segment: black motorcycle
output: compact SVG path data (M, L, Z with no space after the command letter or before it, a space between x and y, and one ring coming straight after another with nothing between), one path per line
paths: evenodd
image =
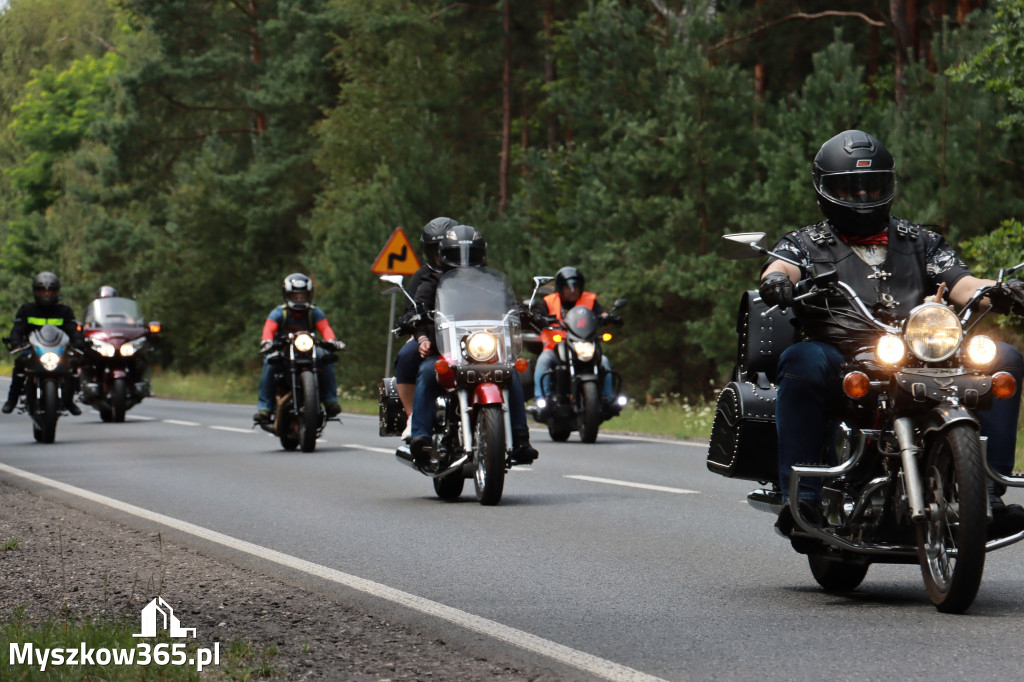
M417 464L407 444L400 446L395 454L399 461L432 478L436 496L447 500L456 499L462 494L465 478L474 478L477 501L484 505L497 505L501 499L506 471L517 463L512 460L512 432L508 409L510 384L514 373L527 369L527 360L518 357L523 347L519 307L504 274L494 270L474 267L454 269L444 274L439 281L433 310L418 313L431 316L435 323L438 359L434 367L441 390L437 400L432 445L437 458L428 464ZM380 432L381 436L399 436L405 423L405 415L395 391L393 377L381 383ZM382 276L383 295L401 292L415 304L412 298L401 286L401 276Z
M19 406L21 412L27 412L32 420L34 440L44 443L54 443L57 421L64 413L65 399L73 396L73 358L80 352L70 346L70 339L64 331L53 325L45 325L30 332L28 342L18 347L11 347L10 339L5 337L3 341L11 351L11 355L23 355L26 378L22 401Z
M564 324L558 322L555 316L545 316L549 329L555 331L555 362L543 376L534 376L534 381L540 383L547 398L538 399L530 411L536 421L547 425L551 439L559 442L567 440L573 431L579 431L581 442L592 443L596 441L600 425L620 413L627 400L621 393L621 377L617 372L611 371L613 392L617 398L609 404L602 399L602 390L608 373L602 365L602 344L612 341L613 335L604 329L610 325L621 326L621 318L613 313L603 318L588 307L576 305L564 317ZM609 314L626 306L626 299L617 299ZM546 278L534 278L542 283Z
M820 585L830 591L850 591L862 582L871 563L919 563L928 595L939 611L959 613L970 607L981 584L986 552L1023 540L1024 531L989 538L989 513L986 477L1007 486L1024 487L1024 477L1002 476L989 467L975 412L991 405L993 397L1012 397L1018 386L1009 373L990 371L997 348L989 337L971 333L978 320L974 310L981 298L994 290L1020 265L1000 273L997 285L981 288L959 315L941 301L943 291L913 309L904 320L888 323L876 319L850 286L838 280L834 271L809 273L797 288L797 300L812 302L823 297L843 297L860 323L877 332L874 346L840 348L845 357L843 387L847 402L822 459L825 464L793 466L788 503L795 524L790 537L794 549L807 555L812 574ZM777 473L777 438L775 426L776 366L780 353L797 340L791 313L767 307L752 290L742 297L738 322L739 354L734 380L721 391L712 428L707 464L710 471L724 476L772 484L748 494L748 502L757 509L778 515L783 506ZM797 492L801 478L820 478L824 484L818 523L802 511ZM800 267L797 263L762 247L763 233L725 235L738 249L731 257L769 255Z
M291 452L300 447L302 452L314 452L317 441L329 421L341 421L337 418L329 419L320 401L319 380L319 366L332 364L337 361L334 346L308 332L290 332L274 340L267 354L267 362L274 368L273 377L275 389L275 399L271 407L272 419L269 423L255 422L260 427L278 437L283 448ZM322 354L317 352L318 348L324 350Z
M146 324L134 300L116 297L94 299L86 311L83 328L87 344L80 370L80 401L98 410L104 422L124 422L127 410L151 395L149 371L153 343L161 331L161 323L153 321Z

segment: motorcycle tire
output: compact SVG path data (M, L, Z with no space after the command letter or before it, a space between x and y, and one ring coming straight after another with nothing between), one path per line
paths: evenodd
M106 423L113 421L113 414L111 410L107 409L101 409L99 412L102 421Z
M853 590L861 584L865 577L869 567L869 563L857 563L829 557L818 554L810 554L807 559L813 576L820 586L829 592L848 592Z
M474 478L477 499L480 504L487 506L493 506L498 504L502 496L505 473L505 433L501 405L492 404L481 407L477 415L474 449L474 457L477 466Z
M434 491L441 500L454 500L460 497L463 491L465 480L460 470L453 474L440 478L433 478Z
M549 435L553 442L563 442L567 441L571 433L571 429L565 428L560 425L554 425L549 422L548 427Z
M125 379L121 378L114 380L112 385L110 399L111 410L110 411L110 421L117 423L123 423L125 419L127 400L127 383Z
M40 416L41 428L37 441L44 443L54 443L60 402L57 381L50 379L43 382L42 387L41 412Z
M584 382L581 386L579 396L578 429L581 441L585 443L593 443L597 440L598 432L601 421L601 399L597 384L593 382Z
M310 371L303 371L301 375L302 393L303 401L299 411L299 443L303 452L314 452L316 445L316 441L320 424L320 409L317 383L315 375Z
M979 436L975 428L966 424L954 424L938 435L928 444L922 474L927 522L917 526L918 555L927 592L932 602L941 613L963 613L973 603L980 585L984 569L988 499L985 473L981 463L982 454Z

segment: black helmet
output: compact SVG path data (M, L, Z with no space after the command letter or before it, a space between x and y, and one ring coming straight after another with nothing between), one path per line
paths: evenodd
M560 297L565 298L570 298L570 303L574 303L584 291L585 279L582 273L575 267L566 266L557 271L555 278L555 288ZM576 296L567 296L566 289L572 289Z
M293 311L303 311L307 310L311 307L314 293L314 285L312 279L301 273L293 273L285 277L282 288L284 300L288 308Z
M118 297L118 293L114 287L108 285L104 285L99 288L97 292L97 298L105 298Z
M439 255L442 268L446 271L459 267L478 267L486 264L486 253L487 245L482 235L473 227L466 225L456 225L446 231L439 245Z
M50 306L56 304L61 298L60 294L61 286L59 278L52 272L44 271L35 275L32 281L33 296L37 304L41 306Z
M441 270L439 255L439 246L447 230L460 224L453 219L446 217L437 217L429 222L424 226L420 241L421 249L426 265L431 269L437 271Z
M827 219L840 233L850 235L867 235L877 233L887 226L896 183L893 157L877 138L858 130L847 130L825 142L815 157L812 167L812 177L820 208Z

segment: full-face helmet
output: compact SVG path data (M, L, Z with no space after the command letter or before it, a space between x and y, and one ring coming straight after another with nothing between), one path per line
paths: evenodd
M812 164L812 177L820 208L827 219L842 234L856 236L875 234L887 226L896 185L893 157L877 138L858 130L847 130L833 137L822 145Z
M478 267L486 264L486 253L487 245L482 235L473 227L466 225L456 225L446 231L439 245L439 255L442 268L446 271L459 267Z
M555 278L555 287L557 292L562 300L563 304L570 306L576 302L584 291L585 279L582 273L576 267L566 266L557 271Z
M447 230L460 224L453 219L446 217L437 217L429 222L424 226L420 241L421 249L426 265L431 269L437 271L442 270L439 253L440 244Z
M312 279L301 273L293 273L285 277L282 287L284 300L289 310L298 312L307 310L311 308L314 292L314 285Z
M57 275L51 272L43 271L34 276L32 283L33 295L36 303L41 306L51 306L60 301L61 284Z
M97 298L107 298L118 297L118 293L114 287L108 285L104 285L99 288L97 294Z

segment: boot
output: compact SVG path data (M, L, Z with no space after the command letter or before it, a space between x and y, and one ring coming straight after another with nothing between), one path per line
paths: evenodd
M538 458L539 454L537 450L530 445L528 429L513 432L513 448L511 456L511 460L512 464L526 465L531 464Z

